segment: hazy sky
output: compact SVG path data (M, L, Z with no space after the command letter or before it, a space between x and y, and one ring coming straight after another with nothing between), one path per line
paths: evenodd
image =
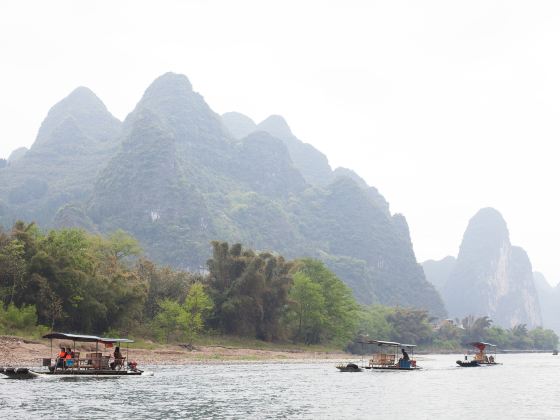
M258 121L273 113L284 115L296 135L326 153L332 166L345 166L355 170L387 198L393 212L403 212L409 223L418 260L456 255L467 221L480 207L495 206L507 220L513 243L527 249L535 270L541 271L552 284L560 281L560 259L557 252L560 235L560 200L558 196L560 120L560 2L549 1L382 1L88 1L0 2L0 157L6 157L14 148L31 145L41 122L51 106L80 84L90 87L119 119L124 119L152 80L167 70L185 74L216 112L239 111Z

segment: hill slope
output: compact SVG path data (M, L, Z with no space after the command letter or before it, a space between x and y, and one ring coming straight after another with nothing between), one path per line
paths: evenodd
M424 308L439 316L445 314L441 299L433 286L427 282L414 254L405 218L401 215L391 215L386 200L352 171L343 169L332 171L324 155L295 137L282 117L272 116L257 126L236 114L222 117L214 113L184 75L168 73L155 80L121 126L117 121L112 127L110 114L101 119L99 104L77 101L78 112L73 113L71 104L59 106L38 137L37 149L78 160L83 168L72 165L53 174L52 183L59 182L73 187L79 194L62 201L49 212L39 212L43 224L71 224L106 233L121 227L139 238L148 255L161 263L194 270L204 267L211 250L209 242L213 240L240 242L252 248L278 252L289 258L308 256L322 259L349 285L361 303L381 303ZM17 162L28 173L39 170L37 163L27 159L33 148ZM106 137L94 130L91 115L97 115ZM51 199L53 190L50 184L40 192L45 200ZM21 209L6 205L7 210L21 215ZM86 148L79 155L73 151L77 146ZM95 160L95 174L90 170ZM43 160L52 163L45 154ZM35 213L24 218L35 218Z

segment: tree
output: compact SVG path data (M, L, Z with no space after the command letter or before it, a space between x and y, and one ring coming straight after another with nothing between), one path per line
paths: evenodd
M462 325L464 329L463 344L465 345L471 342L481 341L485 339L488 330L492 324L492 320L487 316L475 318L471 315L466 317L462 320Z
M424 344L429 344L433 337L433 330L430 324L430 318L427 311L408 308L395 308L392 312L387 315L387 321L391 324L393 332L392 340L403 343L415 344L419 345Z
M155 327L163 333L166 342L169 342L171 338L179 329L180 323L179 325L180 318L183 312L183 309L179 303L170 299L166 299L159 303L160 311L156 316L154 320Z
M360 323L358 331L358 335L365 335L375 339L384 340L390 340L393 335L393 330L391 325L387 320L387 316L392 312L391 308L381 305L374 305L364 308L360 313Z
M213 308L213 304L209 296L205 293L204 286L200 283L195 283L190 287L181 315L180 313L179 323L184 330L184 336L188 344L192 344L193 341L204 328L204 323L206 318Z
M529 331L529 336L533 343L533 348L541 350L550 350L557 349L559 339L555 332L549 329L543 329L541 326Z
M230 247L227 243L213 242L213 257L208 261L209 275L207 280L209 287L209 293L215 305L215 309L213 315L209 321L212 326L227 334L235 334L251 336L266 340L272 340L281 336L281 327L280 322L284 309L288 302L288 291L291 284L290 270L292 265L281 257L266 253L255 254L252 250L245 250L238 243Z
M16 239L10 241L0 249L0 292L5 304L12 304L16 302L13 300L17 298L17 293L21 291L24 287L26 268L26 263L24 257L24 244L20 241Z
M519 349L528 349L532 347L532 341L529 336L526 324L517 324L510 330L511 334L511 343L514 348Z
M308 276L301 272L297 272L293 277L293 284L289 296L292 303L293 316L292 317L295 322L295 330L294 339L297 341L302 341L307 344L311 344L320 342L320 336L326 316L325 309L325 302L320 285L313 282Z
M324 326L321 332L321 340L346 344L354 336L356 327L358 323L358 306L349 288L333 273L320 261L311 259L303 259L298 261L294 267L295 271L303 273L316 284L320 286L321 291L324 301L324 311L325 315Z

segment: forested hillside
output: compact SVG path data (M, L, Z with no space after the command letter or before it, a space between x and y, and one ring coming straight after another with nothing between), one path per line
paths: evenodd
M124 335L167 343L193 343L203 336L234 336L273 342L287 342L299 344L326 344L360 350L353 342L365 335L376 338L417 344L438 349L457 349L472 340L488 339L503 348L550 349L557 345L559 339L552 331L539 328L529 330L522 324L508 331L491 325L492 319L467 317L462 322L462 328L446 323L434 328L433 319L425 310L377 305L366 307L358 304L347 286L320 261L307 258L291 260L269 252L256 252L241 245L215 241L211 244L212 252L204 274L171 269L155 264L144 257L137 241L123 231L117 231L105 236L89 233L78 228L42 231L37 225L18 222L8 231L0 231L0 334L39 335L49 330L84 332L95 334Z
M32 147L0 168L0 222L7 228L16 220L37 221L48 227L82 227L91 232L109 233L121 228L138 238L147 255L156 262L191 271L203 269L212 252L209 243L214 240L245 244L254 249L279 253L289 258L309 257L321 259L348 285L360 303L377 303L425 308L438 317L445 314L441 299L433 286L427 282L414 254L406 221L403 215L391 215L387 202L376 189L367 185L357 174L347 169L332 170L326 157L314 147L299 140L280 116L272 116L258 124L239 114L217 115L193 88L185 76L168 73L155 80L123 123L114 118L96 96L86 88L80 88L50 110Z

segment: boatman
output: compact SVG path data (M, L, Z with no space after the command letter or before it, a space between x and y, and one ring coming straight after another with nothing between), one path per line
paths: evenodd
M400 360L404 360L406 361L410 360L408 353L406 352L404 348L401 349L402 353L402 359Z

